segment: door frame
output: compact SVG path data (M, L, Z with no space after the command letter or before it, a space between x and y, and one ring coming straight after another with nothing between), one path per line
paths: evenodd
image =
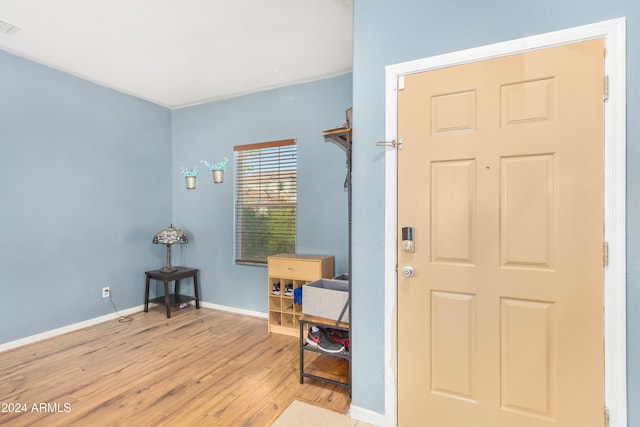
M401 86L406 75L452 66L597 38L604 38L607 51L605 73L608 77L608 99L604 105L604 178L605 182L604 207L604 237L608 245L608 264L604 269L603 287L604 292L605 378L605 405L609 410L611 427L623 427L627 425L626 352L626 125L626 19L622 17L597 23L465 50L396 64L385 67L385 137L387 142L397 139L397 85ZM397 364L398 346L397 339L397 229L397 152L395 147L388 146L385 150L385 222L385 356L385 426L396 426L398 417L397 402L398 391Z

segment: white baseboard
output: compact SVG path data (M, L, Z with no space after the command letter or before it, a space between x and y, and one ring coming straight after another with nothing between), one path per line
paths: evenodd
M260 312L249 310L241 309L234 307L220 305L206 302L200 301L200 306L203 307L223 311L244 315L262 318L267 319L267 313Z
M109 314L66 326L23 338L5 343L0 344L0 353L12 349L36 342L54 337L101 323L121 317L114 313ZM145 306L141 305L120 311L120 316L125 316L139 312L143 310Z
M118 318L119 316L115 313L111 313L106 315L94 318L74 324L55 329L38 334L16 340L0 344L0 353L12 349L61 335ZM200 305L203 307L217 310L266 319L268 315L265 313L214 304L201 301ZM145 306L141 305L120 311L120 316L126 316L137 313L143 310Z
M61 335L118 318L119 316L115 313L111 313L106 315L94 318L74 324L55 329L38 334L16 340L0 344L0 353L12 349ZM201 301L200 305L202 307L244 315L267 319L267 313L265 313L214 304ZM143 310L145 306L141 305L120 311L119 312L121 316L126 316L137 313ZM155 305L151 303L150 306Z
M350 407L349 416L353 419L377 426L384 427L386 420L384 415L367 409L351 405Z

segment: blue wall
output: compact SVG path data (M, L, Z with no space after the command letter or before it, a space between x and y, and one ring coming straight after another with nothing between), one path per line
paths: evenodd
M4 296L0 300L0 344L111 313L112 309L108 299L101 299L101 287L110 285L114 301L120 309L140 305L143 294L144 270L162 264L163 252L150 243L154 232L171 219L171 191L168 171L171 165L170 110L88 82L0 51L0 222L2 241L0 252L1 288Z
M325 142L321 131L342 125L345 119L345 110L351 106L351 73L336 77L252 94L231 99L173 110L173 158L171 168L173 195L172 215L174 224L188 233L192 240L176 251L176 261L201 269L202 300L212 303L265 313L267 309L266 288L266 267L235 266L233 243L233 187L234 183L233 146L238 145L295 138L298 146L298 253L334 255L336 273L347 272L347 193L342 189L346 171L344 151L334 144ZM224 183L214 184L209 170L198 162L203 159L212 162L221 161L225 156L230 160ZM196 190L186 190L184 177L180 174L180 167L191 167L197 164L200 168Z
M621 17L627 16L627 140L628 236L636 236L640 233L639 207L640 161L638 112L640 69L639 65L640 39L640 3L635 0L616 0L605 2L598 0L565 1L541 0L534 2L519 0L504 1L490 0L479 2L472 0L440 2L418 0L354 0L354 60L353 67L354 133L356 141L354 145L354 239L353 302L354 378L353 405L384 414L384 338L383 333L384 317L384 235L384 159L379 148L372 143L384 138L384 66L402 62ZM638 308L640 304L640 242L632 237L628 242L628 296L628 370L629 426L640 425L640 353Z
M174 247L172 263L200 267L203 301L266 313L266 268L233 265L233 145L297 138L299 157L298 253L334 254L337 272L347 272L347 195L343 189L346 153L334 144L324 142L322 130L342 125L351 102L351 74L172 111L1 51L0 55L0 197L3 201L0 220L4 245L0 257L3 290L11 297L0 300L0 318L7 327L0 328L0 344L112 313L110 301L101 297L101 287L110 285L115 305L122 310L142 304L144 271L164 265L165 248L151 243L153 233L172 222L192 236L188 245ZM232 161L224 184L214 185L209 171L202 169L196 190L187 191L179 166L190 167L202 160L217 161L226 156Z

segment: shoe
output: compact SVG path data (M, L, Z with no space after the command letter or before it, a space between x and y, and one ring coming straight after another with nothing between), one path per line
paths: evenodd
M272 294L275 295L280 295L280 283L274 283L272 286Z
M293 296L293 286L290 284L286 284L284 288L284 296Z
M345 348L348 352L350 345L349 332L339 329L327 328L327 332L329 337L333 340L339 343L344 345Z
M307 344L312 347L316 347L328 353L343 353L345 349L344 345L333 340L328 336L328 334L324 328L320 328L316 326L311 326L309 329L306 340Z

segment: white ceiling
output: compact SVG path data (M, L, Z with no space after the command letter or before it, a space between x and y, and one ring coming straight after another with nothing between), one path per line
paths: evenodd
M0 0L0 20L17 26L19 30L11 34L0 33L0 49L167 107L174 108L342 74L352 70L352 22L353 0L9 0Z

